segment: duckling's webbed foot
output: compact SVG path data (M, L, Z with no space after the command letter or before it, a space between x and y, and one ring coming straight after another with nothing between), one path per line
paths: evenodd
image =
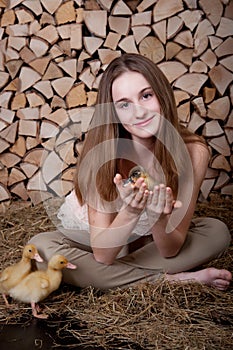
M5 302L7 308L8 307L9 308L11 306L8 301L7 296L4 294L2 294L3 298Z
M35 304L37 303L32 302L31 305L32 309L32 313L34 317L41 319L47 319L48 317L48 315L44 313L40 313L42 314L38 313L40 312L40 308L39 305Z
M48 317L48 315L46 314L41 313L43 314L41 314L33 313L33 316L40 319L47 319Z
M11 299L10 302L10 304L7 298L7 295L6 294L2 294L3 298L5 302L6 307L10 309L17 307L17 304L15 304L11 303Z

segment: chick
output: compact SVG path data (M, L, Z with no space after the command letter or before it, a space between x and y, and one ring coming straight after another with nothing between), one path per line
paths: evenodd
M144 182L146 183L148 190L152 191L155 185L155 181L145 170L142 166L134 166L130 171L128 177L129 178L125 181L124 186L130 183L134 185L136 182L140 177L144 178Z
M38 252L35 246L31 244L24 246L21 260L17 263L6 268L0 273L0 292L1 292L5 302L9 308L9 304L7 299L7 295L9 295L9 290L16 286L17 284L31 272L31 267L32 269L31 263L32 259L34 259L39 262L43 261Z
M68 262L68 260L62 255L54 255L50 260L48 264L47 270L40 270L33 272L27 276L16 286L10 290L10 295L15 299L27 303L31 303L32 312L33 316L39 318L46 318L49 316L45 314L39 314L38 311L39 311L37 303L46 298L50 294L54 291L59 288L62 278L62 269L67 268L75 270L76 266Z

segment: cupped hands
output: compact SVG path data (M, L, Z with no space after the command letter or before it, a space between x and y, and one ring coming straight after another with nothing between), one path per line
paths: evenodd
M123 178L120 174L116 174L114 178L114 182L116 185L119 195L125 206L129 210L136 213L141 213L145 209L146 209L148 216L159 217L162 215L170 215L174 209L180 208L182 205L181 201L175 200L171 187L167 187L163 184L158 185L154 186L153 191L149 191L145 182L143 178L138 178L135 184L128 183L125 187Z

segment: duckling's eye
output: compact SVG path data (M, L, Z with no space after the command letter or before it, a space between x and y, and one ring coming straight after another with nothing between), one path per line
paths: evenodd
M64 264L64 261L60 261L60 264Z
M30 250L29 248L29 252L32 252L31 248Z
M138 169L137 171L133 172L131 176L132 177L137 177L141 175L141 173Z

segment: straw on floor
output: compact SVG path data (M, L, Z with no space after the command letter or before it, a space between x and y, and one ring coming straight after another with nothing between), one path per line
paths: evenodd
M68 346L70 348L75 348L76 344L82 344L83 348L90 346L97 349L144 349L148 350L161 349L231 349L233 340L233 290L232 285L227 292L221 292L212 288L191 282L183 283L169 283L161 278L156 285L148 284L142 284L124 289L119 288L105 292L94 289L90 287L82 290L64 284L41 304L50 317L48 321L58 325L56 329L57 336L54 342L54 348L65 348L64 338L72 339ZM37 233L52 230L54 226L54 221L49 220L56 211L55 205L49 214L43 205L34 206L13 202L5 212L0 214L0 230L1 238L0 245L1 269L19 259L21 255L22 248L31 236ZM198 203L195 215L217 217L226 222L233 236L232 199L222 198L217 194L212 194L209 203ZM32 319L30 307L25 304L18 304L10 310L6 309L2 297L0 303L0 324L11 324L30 323ZM224 256L208 265L233 270L233 247L231 246Z

